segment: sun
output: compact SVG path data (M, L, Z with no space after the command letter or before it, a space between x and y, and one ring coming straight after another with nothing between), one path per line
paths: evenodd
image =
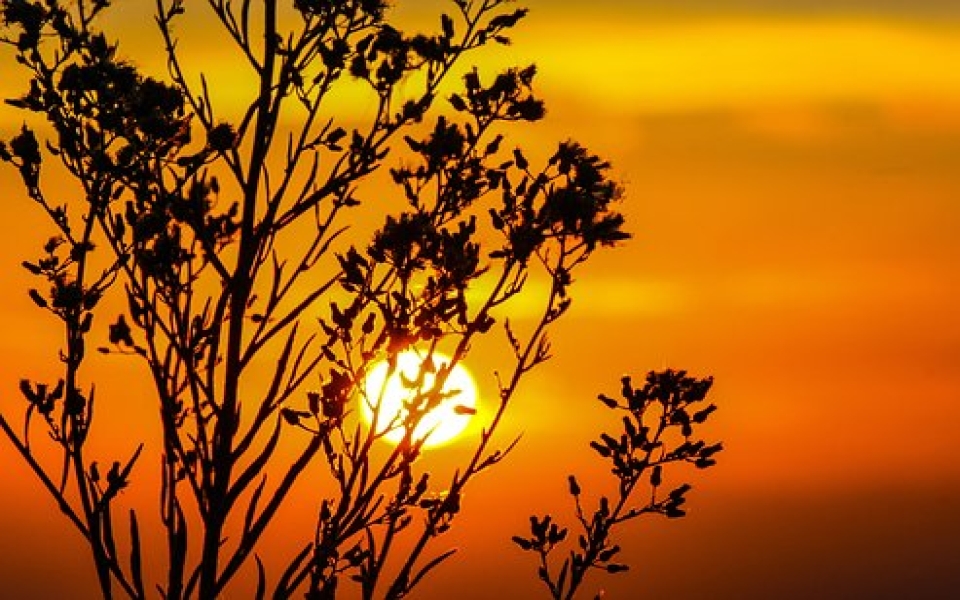
M413 350L398 354L396 367L392 373L387 361L378 362L366 377L360 397L361 413L368 424L374 423L374 408L379 404L380 409L377 416L377 428L386 440L396 444L402 439L405 431L399 424L407 412L406 406L419 393L428 393L434 385L436 372L452 361L448 356L435 352L432 356L432 366L424 363L426 357ZM452 368L441 391L444 397L438 406L423 416L412 437L415 441L425 438L424 447L437 446L451 441L463 431L476 411L478 396L476 384L466 368L459 364ZM418 387L410 387L420 374L421 368L425 369L422 385Z

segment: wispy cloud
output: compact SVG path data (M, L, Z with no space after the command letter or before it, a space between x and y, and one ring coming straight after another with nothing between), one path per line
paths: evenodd
M564 28L556 23L536 26L529 46L543 73L542 83L548 90L587 104L622 113L698 111L789 104L853 102L899 102L924 98L943 103L960 102L960 45L959 24L955 27L906 24L893 21L845 18L815 19L730 19L701 21L583 21L575 44L556 33Z
M884 15L902 17L929 17L960 16L960 4L952 0L727 0L720 2L713 0L593 0L586 9L584 3L574 0L528 0L527 4L537 8L564 9L581 13L619 11L650 15L674 14L691 16L707 14L797 15L832 14Z

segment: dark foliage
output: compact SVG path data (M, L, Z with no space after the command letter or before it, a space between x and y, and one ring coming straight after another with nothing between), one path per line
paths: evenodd
M366 0L296 1L208 0L188 7L211 12L258 83L236 115L219 112L211 94L217 74L194 74L182 62L175 27L188 8L183 0L156 0L156 18L170 72L149 76L127 60L97 24L109 1L3 0L0 15L4 40L29 78L27 92L8 103L33 114L20 133L0 146L0 160L18 169L27 196L48 216L54 234L24 266L39 282L28 296L65 331L61 377L53 382L25 380L22 430L0 415L0 426L37 478L89 545L103 597L145 598L156 587L166 599L219 597L244 565L256 570L258 586L242 596L332 598L344 585L357 586L362 597L402 598L453 552L430 549L461 512L464 488L510 451L493 438L524 374L549 357L547 329L569 308L573 271L597 249L626 239L608 164L574 142L564 142L539 170L497 130L504 123L539 120L545 108L533 90L534 68L511 69L492 77L468 70L458 92L439 100L439 87L465 55L489 43L502 43L527 11L508 9L506 0L454 0L435 32L407 34L390 24L387 2ZM162 445L148 465L160 464L160 525L166 541L166 569L160 581L146 581L141 540L142 509L121 510L121 491L143 477L142 444L118 458L93 457L88 445L96 412L87 348L98 343L100 352L141 361L156 397L127 400L157 411ZM501 331L514 362L499 375L495 407L467 460L445 482L429 478L421 461L424 439L413 435L422 416L444 399L443 383L477 336ZM285 570L268 575L256 551L258 543L309 464L324 465L331 484L319 491L317 520L292 550ZM399 352L417 350L423 363L400 418L376 413L370 427L358 422L355 403L380 404L360 386L372 364L384 359L394 370ZM369 241L344 235L367 179L388 160L396 141L411 152L391 169L395 196L377 205L383 223ZM503 316L535 271L551 280L540 318L521 335ZM332 92L345 85L361 87L377 107L365 124L356 126L327 107ZM67 201L54 200L43 182L50 160L68 173L76 188ZM375 451L387 431L400 429L403 439L388 451ZM107 295L126 299L126 314L104 314ZM272 366L266 382L251 375L253 364ZM291 460L276 451L282 442L297 448ZM450 104L450 116L433 116L435 104ZM439 349L450 355L449 364L433 360Z
M580 589L588 572L598 570L613 574L628 570L628 565L615 561L622 548L613 541L613 530L622 523L647 514L657 514L672 518L684 517L686 497L692 486L682 483L664 494L664 470L673 463L689 463L701 470L715 465L715 455L723 449L720 443L709 444L695 437L695 427L705 422L716 409L714 404L702 406L712 383L712 378L700 379L688 376L684 371L649 372L643 386L637 389L628 376L622 379L621 400L601 394L598 399L612 410L623 413L621 430L615 435L605 433L589 445L608 465L617 482L617 494L611 497L600 496L595 510L586 509L580 484L573 474L568 479L569 493L574 502L577 532L576 545L559 561L555 553L567 540L569 529L558 525L550 515L530 517L531 528L529 537L516 536L512 539L522 550L535 553L539 559L538 574L555 600L571 600Z

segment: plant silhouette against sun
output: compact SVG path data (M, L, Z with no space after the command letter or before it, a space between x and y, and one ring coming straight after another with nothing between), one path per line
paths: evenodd
M214 0L189 4L190 11L208 10L256 82L243 108L232 114L215 103L216 74L194 72L183 58L175 28L188 10L184 0L156 0L155 11L169 73L151 76L141 72L99 28L107 0L3 0L0 10L4 40L30 78L26 94L8 103L37 115L0 149L0 159L19 171L26 194L49 218L53 233L36 257L22 264L39 281L29 297L64 329L60 376L53 381L24 379L19 387L27 403L19 427L0 414L0 428L89 546L103 597L145 598L155 586L164 598L216 598L225 592L243 567L255 568L256 588L238 593L245 597L333 598L344 584L357 587L362 598L402 598L453 552L429 550L460 512L462 493L477 474L500 461L513 445L499 447L494 437L522 377L550 355L547 330L569 307L572 272L600 246L611 246L627 237L613 205L621 196L605 162L574 142L561 143L542 168L532 166L520 149L507 149L502 124L542 119L544 107L533 91L534 67L509 69L491 78L474 69L451 75L465 56L490 43L501 43L526 10L508 8L506 0L452 0L435 33L407 34L389 23L387 3L379 0ZM497 403L464 464L443 482L429 479L420 459L424 439L412 435L424 414L444 399L443 382L477 337L501 331L513 363L498 375ZM89 448L96 412L130 410L95 396L89 348L142 360L156 397L129 402L158 409L161 448L138 443L125 457L103 457ZM262 537L309 464L324 464L331 485L320 488L316 521L279 573L269 573L256 552ZM419 375L408 382L412 398L397 419L374 412L374 425L359 424L355 399L371 366L414 348L424 357ZM142 509L121 510L120 492L143 477L147 453L160 465L160 524L166 544L164 569L158 582L143 567ZM537 322L519 332L503 315L534 275L550 280ZM359 126L332 108L332 97L343 87L363 91L376 107ZM49 192L44 173L52 159L74 185L69 201ZM394 189L373 202L363 184L388 161ZM354 225L360 207L379 210L380 226L368 240ZM384 432L399 429L405 433L395 446L382 446ZM127 309L119 317L107 298L124 298ZM292 459L277 451L282 441L299 448ZM432 360L440 349L451 357L448 364ZM447 116L433 114L437 104L448 104ZM458 92L440 92L459 81Z

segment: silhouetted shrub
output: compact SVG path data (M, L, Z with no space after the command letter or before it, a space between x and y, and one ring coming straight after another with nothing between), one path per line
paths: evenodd
M467 70L460 89L441 100L440 89L464 56L492 42L502 44L526 10L507 10L507 0L454 0L436 32L409 34L390 24L386 1L293 1L209 0L205 5L257 81L244 108L233 114L218 110L212 95L217 74L192 75L183 61L174 27L188 10L184 0L156 0L156 16L170 72L147 76L97 27L107 1L7 0L2 4L3 35L30 78L27 92L8 103L45 119L41 137L28 125L0 147L0 160L18 169L27 196L48 216L55 233L24 266L39 281L28 295L65 330L61 375L55 382L22 380L23 428L0 416L0 426L38 479L90 546L103 596L147 597L139 509L120 517L117 494L141 475L142 444L121 458L92 457L88 446L97 403L87 368L88 347L142 361L153 383L163 445L159 450L161 522L167 543L165 579L154 583L165 598L217 598L252 556L259 575L253 596L333 598L343 584L358 586L363 597L402 598L453 551L428 555L429 544L445 532L460 512L463 491L476 475L503 459L513 445L497 448L494 436L523 376L550 356L546 330L569 308L573 271L597 249L627 239L616 204L621 194L607 163L573 141L561 143L542 168L533 167L519 148L507 148L500 124L542 119L545 107L534 91L535 68L515 68L491 77ZM502 331L513 365L498 377L496 406L467 460L445 481L430 480L420 460L425 439L414 434L424 415L450 396L443 384L478 336ZM317 522L294 547L286 569L269 577L255 552L265 531L308 465L324 464L333 484L319 493ZM378 396L361 385L374 364L386 360L392 373L404 351L419 352L421 369L407 380L409 395L400 418L380 413ZM521 336L504 316L537 271L551 281L536 323ZM377 107L360 126L327 108L336 89L359 85ZM407 153L390 168L394 195L373 204L362 184L385 164L399 141ZM77 186L65 203L46 193L43 174L48 160L59 162ZM374 206L383 223L368 240L348 228L359 206ZM582 568L608 564L606 536L590 537ZM668 460L709 460L709 448L689 446L673 459L646 457L656 474ZM633 460L633 441L597 447L612 460ZM106 315L102 300L109 295L126 299L126 314ZM388 431L403 432L391 451L373 452ZM300 449L289 462L276 452L283 438ZM265 382L251 376L252 364L273 365ZM358 422L360 402L373 408L372 425ZM674 514L682 496L672 496L656 510ZM449 115L434 116L437 103L450 105ZM684 406L670 406L669 419L679 418Z

